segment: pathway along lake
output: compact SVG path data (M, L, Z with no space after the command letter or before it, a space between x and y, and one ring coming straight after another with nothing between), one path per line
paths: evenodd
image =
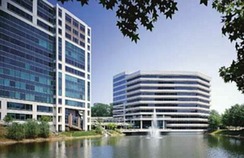
M114 137L109 137L86 139L50 142L32 143L22 144L4 145L0 146L0 158L233 158L244 158L244 140L222 137L218 137L199 135L176 135L163 135L160 139L152 138L148 138L145 136L136 136Z

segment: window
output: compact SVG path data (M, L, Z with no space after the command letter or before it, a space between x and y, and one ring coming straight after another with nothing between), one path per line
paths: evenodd
M29 21L32 21L32 16L23 11L16 7L8 3L7 6L8 10L9 10L24 18Z
M87 82L87 95L88 99L87 97L88 101L90 101L90 82Z
M88 53L87 56L87 67L89 73L90 71L90 62L91 56L90 58L90 53ZM89 77L88 79L90 79Z
M73 19L73 24L77 29L78 27L78 23L79 25L78 21L77 21Z
M65 104L67 105L79 107L85 107L85 103L81 102L74 101L70 100L65 100Z
M70 16L66 14L65 19L67 20L65 21L71 24L71 17Z
M37 25L43 28L48 31L52 32L53 33L54 32L54 28L53 28L39 20L37 20Z
M32 110L32 105L30 104L24 104L20 103L8 102L7 105L7 109L16 110L33 111Z
M62 96L62 74L60 71L58 74L58 92L59 96Z
M62 102L62 99L59 98L58 101L58 102L61 106Z
M85 51L82 49L74 45L67 41L65 43L65 54L66 58L65 59L66 63L67 63L74 66L82 69L85 70Z
M10 115L13 119L18 120L23 120L32 119L32 115L26 114L10 113L7 113L7 115Z
M37 105L37 111L40 112L52 113L53 112L53 108L51 107L44 106L40 105Z
M68 97L73 98L80 99L84 100L85 98L85 81L81 79L71 76L66 74L65 77L65 86L66 84L65 91L65 96Z
M62 69L62 64L59 63L58 66L59 69Z
M67 38L71 40L71 35L67 33L65 34L66 38Z
M58 22L59 26L62 26L62 22L59 18Z
M88 29L88 36L90 36L91 32L90 34L90 29Z
M62 60L62 40L59 36L58 41L58 58L61 62Z
M87 38L88 43L90 44L90 38Z
M74 37L73 36L73 41L78 44L78 39Z
M84 40L85 39L85 35L81 34L80 33L80 38Z
M85 73L82 72L74 69L70 67L66 66L65 65L65 70L70 73L83 77L85 77Z
M80 46L85 47L85 43L81 41L80 42Z
M85 26L81 24L80 25L80 30L83 32L85 32Z
M60 35L62 35L62 31L59 27L58 31Z
M31 0L11 0L13 1L21 6L26 9L32 12L33 8L32 9L33 1ZM0 0L0 4L1 6L1 2Z
M74 29L73 28L73 32L77 37L78 35L78 31Z
M65 26L66 30L71 31L71 27L70 26L66 24Z
M62 17L62 11L59 7L58 12L59 17L63 18Z

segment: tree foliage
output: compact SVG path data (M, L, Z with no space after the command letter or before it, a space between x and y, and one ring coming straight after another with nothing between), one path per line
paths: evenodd
M240 127L244 127L244 103L243 105L239 105L237 104L233 106L229 109L226 109L223 115L222 114L222 119L223 125L228 126Z
M215 110L211 110L210 113L210 115L208 119L209 127L210 130L214 130L218 129L218 128L221 124L221 115Z
M237 84L238 90L240 90L243 94L244 92L244 1L242 0L215 0L213 3L213 8L214 8L218 11L223 14L222 19L222 23L224 23L224 25L222 28L222 34L227 35L230 41L235 43L235 48L237 52L237 59L232 61L231 65L228 67L221 67L219 71L220 72L220 76L224 79L225 82L234 82Z
M117 21L117 25L123 35L129 37L132 41L137 42L139 38L138 30L140 25L148 30L152 31L154 24L158 19L160 15L164 15L167 18L172 18L172 17L178 9L175 0L124 0L99 0L99 4L101 4L105 9L110 10L116 10ZM222 29L222 33L227 36L231 42L235 42L235 46L237 53L237 59L232 61L232 64L228 67L223 66L219 70L220 75L224 80L226 82L235 82L239 90L244 93L244 0L212 0L212 7L222 14L222 21L223 25ZM89 0L78 0L82 6L88 4ZM200 0L200 4L208 5L209 0ZM63 3L71 0L57 0Z
M99 4L101 4L104 8L108 10L112 10L116 9L117 23L117 27L119 28L123 35L129 37L132 41L136 42L140 39L139 36L138 31L139 27L137 26L141 25L148 30L152 31L154 24L158 19L159 15L162 14L167 18L171 19L174 13L178 10L176 6L177 4L178 3L173 0L162 0L158 1L154 0L132 0L134 1L128 0L99 0ZM79 0L82 6L86 4L88 4L89 0ZM63 3L70 0L57 0L62 2Z
M3 118L4 122L6 122L8 124L13 121L13 119L11 115L7 114L4 118L4 120Z
M101 103L95 103L91 108L91 113L93 117L108 117L112 116L112 105L105 104Z

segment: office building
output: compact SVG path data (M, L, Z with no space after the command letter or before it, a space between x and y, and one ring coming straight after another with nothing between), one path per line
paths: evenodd
M149 128L152 124L153 118L155 114L159 129L173 131L205 131L208 127L208 120L210 104L210 78L202 73L194 72L159 72L161 71L150 72L138 71L133 73L127 73L123 72L114 76L113 79L113 117L122 121L133 124L134 128L145 129Z
M24 121L27 119L39 119L43 116L48 116L52 118L53 128L54 131L64 131L65 127L76 128L82 130L90 130L90 108L91 98L90 94L91 76L91 28L85 23L70 12L57 4L53 5L45 0L0 0L0 120L3 120L6 115L10 115L17 121Z

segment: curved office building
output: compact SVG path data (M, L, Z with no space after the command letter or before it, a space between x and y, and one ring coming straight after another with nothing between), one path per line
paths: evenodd
M197 72L149 72L137 71L137 72L128 74L124 72L114 76L113 81L113 116L118 119L133 124L134 128L145 129L149 128L152 124L153 116L156 112L156 119L158 123L158 127L163 130L174 131L203 131L207 129L210 104L210 77Z

